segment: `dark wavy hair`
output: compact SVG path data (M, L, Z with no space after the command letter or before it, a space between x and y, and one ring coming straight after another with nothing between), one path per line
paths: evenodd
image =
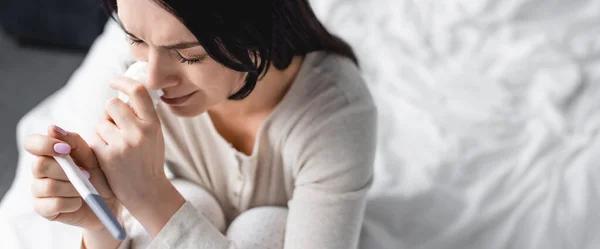
M176 17L189 29L206 51L209 56L219 63L233 70L248 73L244 87L228 98L235 100L243 99L252 92L258 80L265 75L272 63L279 71L288 68L294 56L302 56L314 51L326 51L350 58L358 67L358 61L351 47L341 39L327 31L314 13L308 0L251 0L233 1L223 0L211 1L189 0L151 0ZM104 7L110 17L120 23L114 15L118 10L116 0L103 0Z

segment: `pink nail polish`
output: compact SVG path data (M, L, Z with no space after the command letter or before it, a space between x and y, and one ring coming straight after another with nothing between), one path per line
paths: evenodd
M85 170L81 170L83 174L84 174L87 179L90 179L90 175L91 176L89 172Z
M65 154L69 154L71 150L71 148L68 144L64 143L56 143L53 147L53 148L56 153Z
M65 136L68 135L67 131L66 131L60 127L56 125L53 125L53 129L57 132Z

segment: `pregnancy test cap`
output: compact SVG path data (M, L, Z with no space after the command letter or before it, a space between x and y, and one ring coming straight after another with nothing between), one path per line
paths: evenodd
M145 85L147 78L148 73L147 70L147 63L143 62L136 62L128 68L124 76L130 78L139 82ZM146 88L149 92L151 98L155 108L156 108L159 102L160 98L164 93L162 90L149 90ZM129 96L119 91L119 97L123 102L128 103L129 99Z

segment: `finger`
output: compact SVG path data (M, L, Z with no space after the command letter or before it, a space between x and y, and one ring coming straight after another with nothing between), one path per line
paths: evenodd
M27 137L24 142L24 148L30 153L34 155L41 156L61 156L68 155L72 149L70 145L58 139L51 137L43 135L38 134L34 134Z
M82 221L83 222L87 220L84 220L85 216L86 210L83 210L88 208L82 200L82 207L81 207L75 211L71 212L64 212L60 213L54 217L52 221L59 222L75 226L79 226L83 227Z
M69 132L55 125L49 127L48 132L49 136L59 139L67 143L71 148L70 154L73 159L78 166L88 169L95 168L99 168L98 163L95 155L93 151L86 141L77 133L73 132Z
M39 170L43 173L34 173L35 178L33 181L31 189L34 196L39 197L50 197L54 196L61 197L74 197L79 196L76 190L69 181L64 172L53 158L49 158L48 160L44 159L44 164L48 164L50 165L55 164L52 170L47 169ZM115 196L109 186L104 174L100 168L87 169L88 178L101 196L106 198ZM67 185L54 183L46 180L54 180L63 182ZM53 175L60 175L60 177L56 177ZM66 188L69 191L62 191ZM50 163L46 163L45 161L50 161ZM39 167L38 165L33 167Z
M38 156L32 165L32 173L35 178L40 179L45 178L49 178L64 181L68 181L66 174L54 158L46 156Z
M65 181L56 180L48 178L42 179L35 179L33 180L31 189L33 196L37 198L58 197L79 197L78 193L71 182Z
M52 221L56 219L61 213L69 213L74 212L80 209L83 204L83 200L79 197L51 197L49 198L35 198L33 202L33 207L36 213L47 219Z
M107 120L103 119L100 119L96 124L95 129L96 133L101 140L106 144L120 144L122 141L121 129L111 122Z
M156 113L152 99L148 91L144 85L132 79L125 77L119 77L110 83L109 85L111 88L124 93L129 96L129 101L137 117L142 120L152 122L157 120L158 116Z
M138 119L132 108L127 104L115 97L110 99L106 102L105 109L105 115L112 119L117 126L122 129L126 129L131 128L136 126Z

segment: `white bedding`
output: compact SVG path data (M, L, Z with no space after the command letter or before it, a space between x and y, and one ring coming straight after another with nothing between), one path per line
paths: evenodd
M595 155L600 149L600 1L565 0L311 0L317 14L331 30L350 41L359 56L363 70L379 106L380 116L380 140L376 168L376 180L369 197L361 243L362 249L433 248L477 249L485 248L600 248L600 168ZM47 124L56 123L89 136L91 125L81 120L93 120L108 96L115 95L102 84L125 70L124 62L128 60L126 43L117 27L109 25L82 66L65 87L32 110L18 125L19 144L27 133L44 132ZM0 240L6 248L77 248L72 236L77 230L63 225L47 222L36 216L29 205L29 165L32 159L20 148L18 177L0 207ZM79 95L81 87L94 87L94 95ZM65 115L71 110L78 115Z
M491 0L487 1L429 0L315 1L315 7L328 26L350 40L360 55L365 73L380 106L380 151L376 168L376 180L368 205L361 246L366 249L381 248L600 248L600 169L597 155L600 149L600 18L600 1L546 0Z

